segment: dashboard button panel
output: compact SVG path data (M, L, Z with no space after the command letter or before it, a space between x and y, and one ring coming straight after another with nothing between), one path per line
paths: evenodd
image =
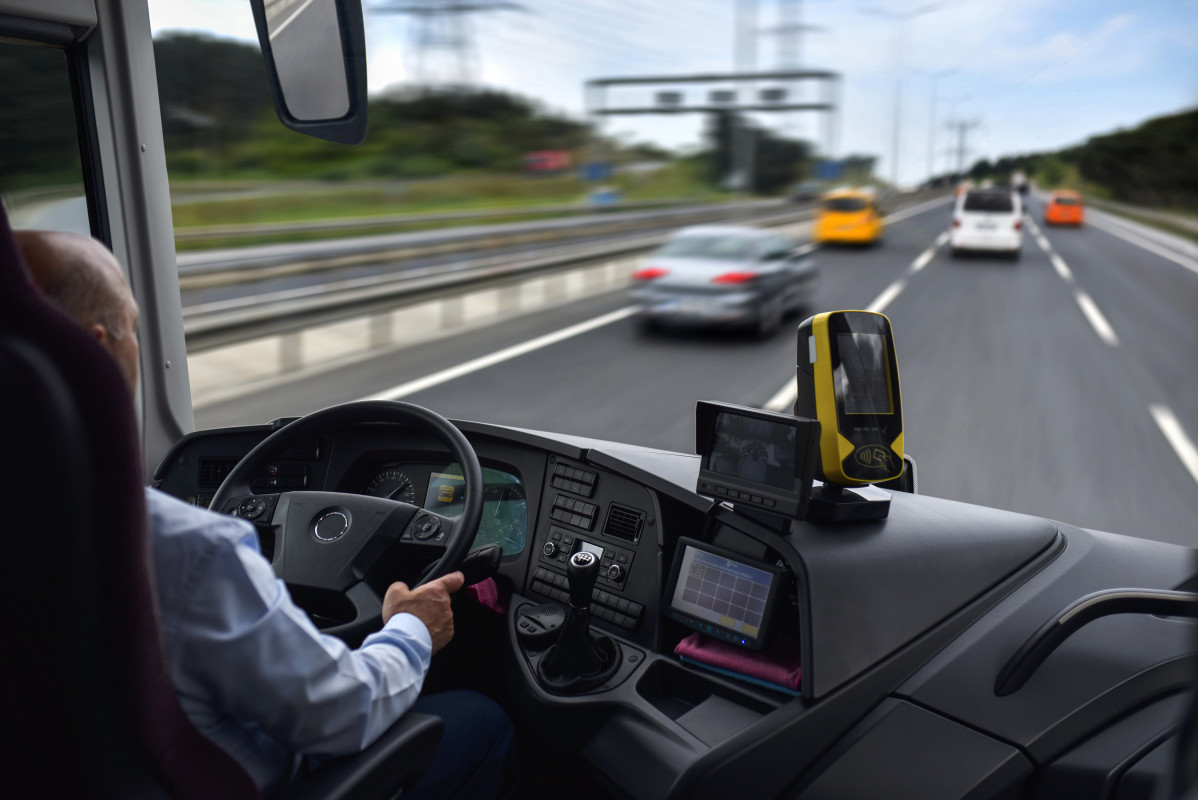
M562 463L558 463L554 465L551 481L551 487L566 491L589 498L593 497L598 475L594 473Z

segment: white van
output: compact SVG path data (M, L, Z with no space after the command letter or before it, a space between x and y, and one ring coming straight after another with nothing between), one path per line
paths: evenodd
M1008 189L991 188L968 190L956 199L950 234L951 253L954 257L965 251L1006 252L1014 260L1020 259L1023 237L1022 204L1018 194Z

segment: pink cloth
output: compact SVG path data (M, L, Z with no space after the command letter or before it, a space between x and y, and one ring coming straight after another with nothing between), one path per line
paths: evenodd
M500 614L506 613L508 606L508 599L491 577L467 587L467 590L478 603Z
M778 635L766 651L751 651L695 632L681 640L674 650L676 655L720 669L740 674L797 691L800 687L801 671L799 644L796 638Z

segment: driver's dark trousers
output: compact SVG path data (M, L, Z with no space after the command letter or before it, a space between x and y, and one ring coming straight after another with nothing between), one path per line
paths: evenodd
M502 708L487 696L471 690L454 690L423 696L413 705L411 711L434 715L443 720L444 728L438 749L430 766L411 789L403 793L403 799L440 800L448 798L474 798L481 800L511 797L516 785L518 764L513 725Z

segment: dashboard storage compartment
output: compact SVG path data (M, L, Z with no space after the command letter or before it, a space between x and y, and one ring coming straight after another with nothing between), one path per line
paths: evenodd
M661 660L651 664L637 684L637 692L655 708L693 736L711 748L730 738L751 725L776 708L776 704L759 695L737 689L692 670L668 661Z

